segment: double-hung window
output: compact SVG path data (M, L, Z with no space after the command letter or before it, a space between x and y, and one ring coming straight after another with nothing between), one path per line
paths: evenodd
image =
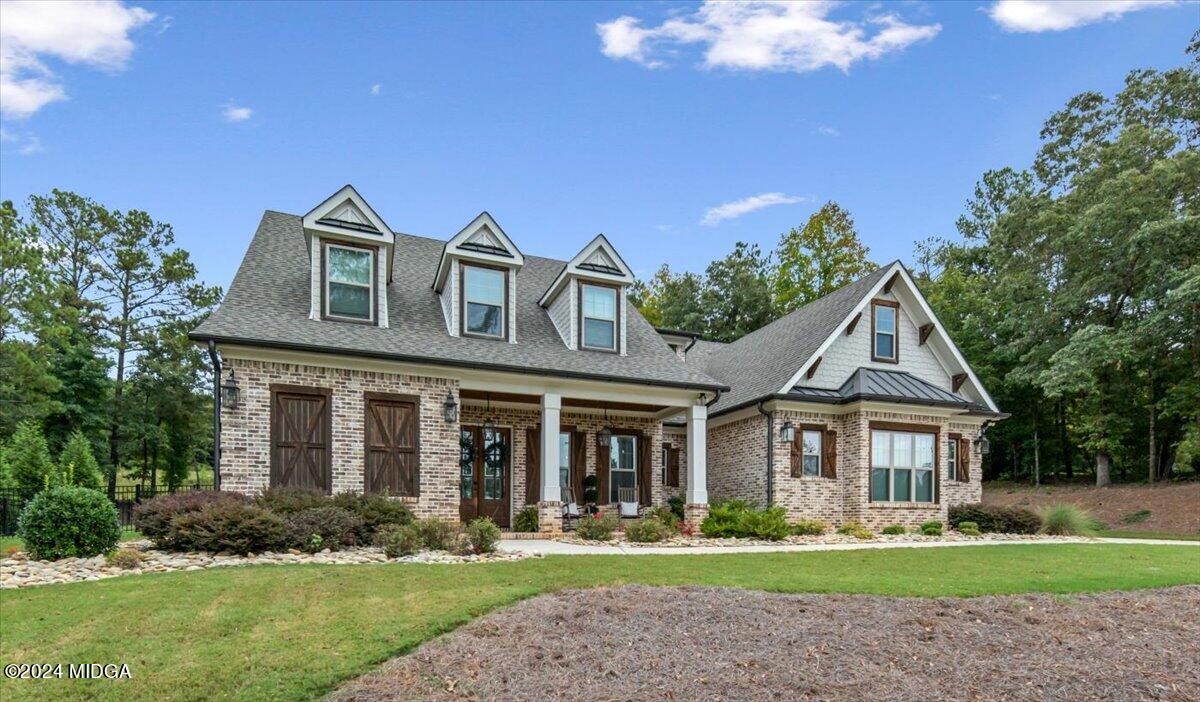
M325 245L325 307L324 312L326 317L363 321L373 321L375 305L373 275L375 250L329 243Z
M617 299L617 292L616 288L587 284L581 284L581 344L584 348L615 351L617 343L617 322L618 318Z
M801 436L802 466L803 476L821 476L822 432L808 430L804 430Z
M636 496L637 456L637 437L630 435L613 435L610 440L609 466L610 470L610 502L615 503L620 502L620 489L635 489Z
M895 302L877 300L872 303L872 360L877 361L896 362L898 358L898 317L899 307Z
M876 502L923 502L930 503L934 501L935 461L936 434L878 430L872 429L871 434L871 465L870 500Z
M505 323L506 273L502 270L473 266L463 266L462 272L463 277L464 315L463 322L465 334L501 338L505 336Z

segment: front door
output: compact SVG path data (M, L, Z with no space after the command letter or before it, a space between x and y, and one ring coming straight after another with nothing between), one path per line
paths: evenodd
M478 426L463 426L460 431L460 519L465 522L483 516L489 517L500 527L509 527L510 500L508 495L511 445L511 430L502 428L485 429Z

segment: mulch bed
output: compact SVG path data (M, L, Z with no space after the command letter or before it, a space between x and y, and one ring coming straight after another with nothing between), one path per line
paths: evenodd
M427 699L713 700L776 699L887 700L1200 700L1200 586L1065 596L1035 595L928 599L849 595L788 595L730 589L625 587L557 593L523 602L433 641L334 692L332 699L365 701Z

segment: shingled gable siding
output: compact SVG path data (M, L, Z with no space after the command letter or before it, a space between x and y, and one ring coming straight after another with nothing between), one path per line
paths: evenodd
M420 396L420 498L406 498L418 515L458 519L458 467L459 439L456 425L445 422L442 416L442 404L448 390L457 394L457 382L453 380L292 364L254 361L226 358L224 367L235 371L241 391L241 403L237 409L222 409L222 479L223 489L252 494L268 487L270 467L270 384L283 384L327 388L332 390L332 488L334 492L362 491L364 486L364 392L378 392Z
M513 445L511 451L511 505L513 514L525 507L525 473L527 449L526 429L540 424L540 410L492 406L489 412L486 406L473 404L462 407L460 421L464 424L481 424L489 416L497 426L513 428ZM662 485L661 449L663 438L662 422L649 418L621 416L610 413L607 425L617 431L628 430L643 432L651 440L652 505L663 504L669 495ZM560 416L560 426L586 433L586 474L595 474L596 434L606 423L603 415L568 412L565 407ZM615 511L615 505L601 508L607 511Z
M574 287L568 285L554 298L548 308L548 312L552 322L567 347L571 349L575 349L575 337L573 323L575 316L573 300Z
M922 347L919 342L919 331L906 308L900 307L898 323L899 363L872 361L872 346L871 312L869 303L852 334L847 336L842 329L831 346L822 354L822 359L813 378L809 379L802 375L797 384L801 386L836 389L860 367L868 367L891 371L904 371L947 391L951 391L951 378L935 357L928 343ZM891 294L879 294L874 299L895 301L895 296Z

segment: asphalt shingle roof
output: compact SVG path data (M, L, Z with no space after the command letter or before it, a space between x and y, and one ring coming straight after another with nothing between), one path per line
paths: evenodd
M449 336L439 297L431 286L445 241L396 233L393 254L393 282L388 287L389 328L310 319L310 265L300 216L267 211L263 217L222 305L191 334L194 339L353 354L437 364L661 385L713 389L724 385L695 365L682 363L632 305L627 306L627 355L568 349L538 300L566 262L528 255L516 276L516 343Z

